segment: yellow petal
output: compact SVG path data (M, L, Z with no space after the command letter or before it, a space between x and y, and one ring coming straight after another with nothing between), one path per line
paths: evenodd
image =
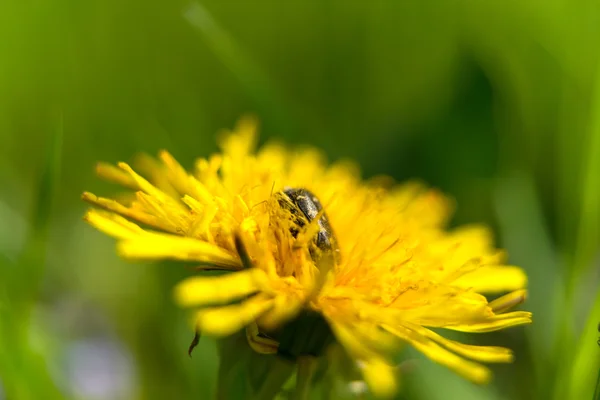
M184 210L183 206L178 203L175 199L159 189L134 171L128 164L121 162L118 165L121 169L128 173L142 191L150 196L154 197L154 198L162 203L177 206Z
M362 367L361 369L366 382L374 395L380 398L390 398L394 396L398 389L398 385L394 367L390 366L384 360L377 358L376 358L365 361L361 360Z
M116 214L109 213L105 213L95 210L89 210L84 217L84 220L101 231L113 237L120 239L129 239L138 237L141 235L146 235L145 231L137 225Z
M184 236L189 226L189 212L186 210L182 210L178 203L172 201L168 203L163 202L157 198L140 191L135 194L136 200L133 204L133 208L138 208L156 217L157 221L161 224L161 229Z
M262 270L254 268L221 276L201 277L194 277L186 279L177 285L175 289L175 296L176 302L182 306L204 306L210 304L221 304L231 302L256 292L265 285L266 275Z
M362 323L344 324L338 323L328 318L328 322L334 334L342 346L352 355L358 359L365 360L378 358L382 358L382 354L392 354L394 350L398 350L399 344L395 338L371 323Z
M123 257L139 259L173 259L189 261L197 261L207 263L230 266L234 269L241 269L242 267L238 259L217 245L191 238L158 233L149 233L142 237L138 237L123 241L118 244L118 251Z
M199 181L206 185L210 181L214 182L218 172L216 172L220 169L222 161L222 156L219 154L214 154L207 159L197 159L194 164L195 169L194 174Z
M225 131L220 133L218 140L219 147L221 148L223 153L230 156L235 159L245 156L251 153L255 147L256 137L256 133L258 122L255 116L248 115L241 118L236 125L234 132L235 134Z
M184 168L179 164L171 154L164 150L159 153L159 157L168 169L170 173L170 182L176 189L180 193L189 195L206 204L213 204L213 195L207 190L205 186L194 177L186 172Z
M405 324L405 326L423 336L433 340L453 352L476 361L491 363L507 363L513 361L513 354L511 350L506 348L493 346L481 346L469 345L450 340L428 329L412 324Z
M274 300L260 296L256 296L239 304L213 308L202 310L197 313L197 324L199 329L204 333L215 336L226 336L234 333L253 322L258 318L272 306Z
M115 200L100 197L88 192L84 192L81 198L85 201L105 209L135 220L141 223L160 229L168 231L172 231L173 229L163 223L165 222L158 219L154 215L148 214L142 211L126 207Z
M180 198L180 195L170 182L170 178L163 164L159 163L157 159L144 153L140 153L135 156L133 162L138 173L148 177L152 184L166 195L170 196L172 199L176 200ZM140 191L140 186L136 183L136 189Z
M96 171L97 175L106 180L135 190L138 188L135 180L131 178L131 176L122 170L108 163L101 162L96 165Z
M159 157L163 163L171 174L171 184L181 193L189 193L188 183L188 179L189 175L181 165L172 157L170 153L165 150L161 150L159 153Z
M489 332L520 325L528 324L532 322L532 316L531 312L519 311L508 313L495 315L480 321L476 321L466 324L448 325L442 327L448 329L465 332Z
M467 360L445 349L437 344L433 341L403 326L397 326L393 327L385 325L384 328L394 334L411 344L416 349L432 360L453 370L462 376L476 383L481 384L487 383L491 376L491 372L484 366Z
M417 286L418 290L411 290L399 296L394 305L402 309L390 308L379 312L381 318L385 318L389 324L394 325L396 321L408 321L424 326L435 327L444 327L450 325L459 325L469 321L481 321L494 315L488 306L487 298L477 293L442 285L431 285L426 282L419 282ZM393 317L395 321L388 321Z
M305 304L300 298L289 296L277 296L273 305L273 308L264 314L259 321L262 327L266 329L273 329L294 318L301 310Z
M453 285L467 289L472 289L478 292L491 293L516 290L524 288L527 284L527 277L525 273L521 268L513 266L483 266L462 276L453 282Z
M494 313L502 313L522 303L526 300L527 296L527 290L518 290L513 292L499 298L491 302L487 305L492 309Z

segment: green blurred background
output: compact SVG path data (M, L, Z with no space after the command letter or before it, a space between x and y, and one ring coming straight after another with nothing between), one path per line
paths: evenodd
M324 148L331 160L350 158L361 163L365 177L386 173L400 180L418 178L442 189L458 201L454 224L484 222L494 228L499 245L508 248L511 263L525 267L530 279L530 298L523 308L534 312L534 325L503 332L460 338L474 344L501 344L516 349L516 363L492 367L496 378L490 386L477 387L409 350L403 357L413 361L403 374L403 399L591 399L600 362L596 327L600 317L599 279L600 207L600 5L595 1L374 1L202 1L55 1L5 1L0 4L0 375L5 399L206 399L215 394L218 362L216 342L203 337L191 361L186 354L191 337L186 313L172 305L172 285L191 272L177 264L126 263L115 256L114 242L80 220L87 207L79 198L84 189L109 196L120 189L97 180L92 169L97 161L130 161L136 153L167 149L188 168L195 158L216 151L215 132L233 126L239 116L250 111L261 119L261 143L273 137Z

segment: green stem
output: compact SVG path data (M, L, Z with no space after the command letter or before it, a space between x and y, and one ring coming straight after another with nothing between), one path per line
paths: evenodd
M292 368L293 364L279 359L273 356L270 365L270 369L258 392L253 396L253 400L272 400L281 390L283 386L290 376L293 370Z
M298 369L296 383L296 388L293 396L293 400L308 400L310 396L310 386L313 374L314 374L317 363L315 357L306 355L307 356L300 356L298 359Z
M597 378L595 390L593 398L593 400L600 400L600 369Z

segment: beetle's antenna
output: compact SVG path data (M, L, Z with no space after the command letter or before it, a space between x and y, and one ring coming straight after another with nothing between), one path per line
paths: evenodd
M268 202L268 200L264 200L260 202L253 205L250 209L251 210L258 206L262 204L264 204Z

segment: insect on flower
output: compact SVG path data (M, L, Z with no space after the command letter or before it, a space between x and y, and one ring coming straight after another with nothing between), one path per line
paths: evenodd
M284 213L285 219L289 224L288 231L294 240L299 240L299 236L307 235L309 253L312 260L319 271L321 279L317 285L322 285L325 276L338 260L340 251L337 240L321 203L317 197L307 189L299 188L285 188L284 190L275 194L274 198ZM278 355L294 361L300 356L306 355L317 356L321 355L326 346L333 341L331 330L324 319L316 312L303 312L299 317L282 328L273 331L267 334L253 330L250 342L258 341L273 340L272 344L276 346ZM304 247L298 244L295 248L301 251Z
M319 199L312 193L305 189L299 189L287 188L276 195L279 205L290 212L291 220L293 225L290 228L290 232L294 238L297 238L299 232L309 224L316 220L318 229L312 239L309 249L312 259L317 263L324 257L332 257L334 263L339 257L340 251L338 245L337 240L327 217Z

